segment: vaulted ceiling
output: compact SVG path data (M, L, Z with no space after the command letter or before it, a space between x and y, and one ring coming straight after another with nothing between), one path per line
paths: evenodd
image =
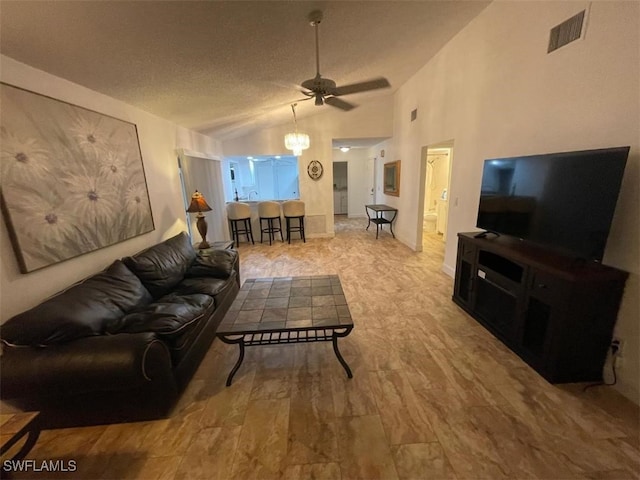
M316 69L314 32L307 18L311 10L322 10L324 17L320 27L320 73L340 86L382 76L390 80L391 88L350 95L344 100L360 105L379 95L389 95L432 58L443 46L488 5L486 1L202 1L50 1L2 1L0 5L0 52L8 57L118 99L181 125L221 139L239 136L254 129L291 121L291 103L301 98L299 83L314 77ZM300 103L296 111L301 118L333 107L326 105L317 107L309 101Z

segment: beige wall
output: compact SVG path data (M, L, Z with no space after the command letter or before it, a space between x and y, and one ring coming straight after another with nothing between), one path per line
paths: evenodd
M112 246L27 274L21 274L9 240L5 222L1 221L0 234L0 321L4 321L13 315L30 307L67 286L107 266L117 258L132 254L150 245L186 229L186 218L183 209L182 193L178 175L176 149L180 147L215 154L220 153L220 146L214 140L183 128L106 96L15 61L5 56L0 56L0 77L3 82L14 85L136 124L137 128L155 225L155 231Z
M640 103L639 32L640 4L636 2L592 2L585 38L550 54L546 53L549 29L590 5L586 2L509 2L498 1L491 4L395 94L393 150L402 163L401 197L383 197L379 200L398 207L400 212L394 229L398 238L415 250L419 217L420 166L421 147L453 139L455 147L451 184L448 228L444 269L450 274L454 272L458 232L474 230L479 196L482 162L487 158L630 145L631 149L604 262L631 273L616 329L625 342L623 366L619 370L618 389L639 404L640 358L639 329L640 221L638 189L640 164ZM410 123L410 111L418 108L418 119Z

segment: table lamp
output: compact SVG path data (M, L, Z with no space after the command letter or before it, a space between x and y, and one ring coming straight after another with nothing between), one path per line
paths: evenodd
M197 189L191 198L191 202L187 210L188 213L196 213L197 221L196 226L202 238L202 242L198 246L199 249L205 249L210 247L210 246L206 239L207 230L208 228L203 212L211 211L212 209L207 203L202 194Z

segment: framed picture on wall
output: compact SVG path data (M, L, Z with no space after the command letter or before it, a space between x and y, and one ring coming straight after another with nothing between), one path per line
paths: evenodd
M21 273L27 273L105 247L154 230L154 226L136 125L128 122L7 84L0 83L0 131L2 176L0 181L2 210Z
M386 163L384 165L384 173L383 180L384 194L389 195L396 196L400 196L400 160Z

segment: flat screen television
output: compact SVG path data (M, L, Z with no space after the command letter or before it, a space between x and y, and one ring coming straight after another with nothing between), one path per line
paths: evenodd
M615 147L602 149L484 160L481 193L476 227L489 232L514 236L541 245L550 247L560 252L577 258L598 262L602 261L630 147Z

